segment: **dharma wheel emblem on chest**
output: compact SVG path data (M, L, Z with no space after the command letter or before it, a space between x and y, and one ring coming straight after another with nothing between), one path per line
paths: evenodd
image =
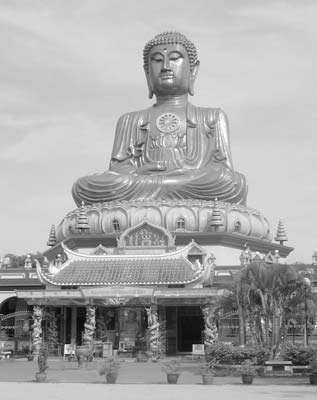
M176 115L172 113L164 113L157 118L156 122L156 126L159 131L163 133L171 133L175 131L179 128L180 124L180 118Z

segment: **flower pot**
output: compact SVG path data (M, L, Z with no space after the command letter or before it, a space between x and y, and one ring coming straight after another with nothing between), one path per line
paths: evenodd
M115 384L115 383L117 379L118 375L117 373L108 373L104 376L106 376L106 382L109 384Z
M39 382L45 382L46 380L47 375L46 373L38 372L34 375L36 376L36 381Z
M177 384L178 379L179 375L180 374L174 373L168 373L167 376L167 380L169 384Z
M317 385L317 373L313 373L309 375L310 384L315 385Z
M252 384L253 382L254 376L252 375L247 375L243 374L242 376L242 380L243 384Z
M202 380L204 385L211 385L213 382L213 375L209 374L203 374L202 376Z

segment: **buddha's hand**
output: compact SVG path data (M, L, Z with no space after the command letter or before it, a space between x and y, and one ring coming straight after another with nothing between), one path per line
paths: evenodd
M163 172L167 170L167 167L165 162L159 162L155 163L152 163L144 165L140 167L136 170L136 173L142 175L140 174L148 175L146 174L151 174L157 172Z

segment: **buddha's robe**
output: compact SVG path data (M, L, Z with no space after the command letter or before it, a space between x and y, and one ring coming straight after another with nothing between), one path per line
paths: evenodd
M151 130L150 121L151 109L125 114L118 121L109 171L80 178L75 183L73 187L73 196L77 206L83 201L88 204L118 200L165 200L188 199L211 200L215 199L245 205L247 193L247 184L244 175L234 171L231 158L228 123L224 112L215 108L202 108L188 104L186 113L187 118L185 131L176 137L166 136L162 142L157 134L157 130ZM158 163L166 168L161 170L155 168L145 171L145 167Z

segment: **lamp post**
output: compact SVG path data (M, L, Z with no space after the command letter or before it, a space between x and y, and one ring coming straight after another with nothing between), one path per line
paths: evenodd
M307 347L308 345L308 319L307 300L307 291L311 285L311 282L309 278L305 277L303 280L304 285L305 297L305 316L304 335L304 346Z

